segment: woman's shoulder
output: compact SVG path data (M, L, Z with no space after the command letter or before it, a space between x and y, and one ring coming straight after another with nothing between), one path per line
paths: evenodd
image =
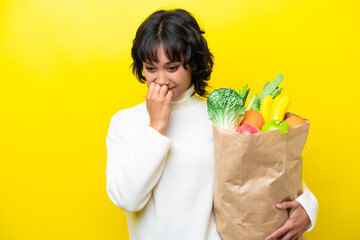
M204 111L207 111L207 99L197 96L193 99L195 99L194 104L195 102L196 106Z
M147 118L148 114L147 110L146 109L146 102L143 102L139 104L129 108L125 108L118 111L112 116L111 121L116 121L136 119L143 118Z

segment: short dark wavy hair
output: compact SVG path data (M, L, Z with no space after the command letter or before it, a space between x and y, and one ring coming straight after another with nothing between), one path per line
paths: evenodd
M158 48L162 45L169 60L172 61L179 61L183 58L183 65L185 69L188 64L192 67L191 74L192 76L191 81L194 86L195 93L203 97L207 96L208 92L205 90L208 85L207 81L209 80L212 72L213 64L213 56L208 47L206 39L203 36L204 32L199 26L192 14L182 9L176 9L172 10L160 10L153 13L141 24L136 33L131 52L133 60L132 67L132 72L141 83L145 83L146 79L143 75L143 62L158 62L157 53Z

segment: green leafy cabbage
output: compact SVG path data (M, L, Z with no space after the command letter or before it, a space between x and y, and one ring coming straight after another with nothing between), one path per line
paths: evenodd
M240 124L244 116L245 112L244 105L245 103L243 98L239 94L239 93L229 88L220 88L212 91L207 99L207 104L208 118L218 127L231 130L236 130Z

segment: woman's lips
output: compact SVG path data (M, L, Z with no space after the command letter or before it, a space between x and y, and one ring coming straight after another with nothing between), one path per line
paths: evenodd
M173 88L168 88L168 90L171 90L175 88L176 87L171 87Z

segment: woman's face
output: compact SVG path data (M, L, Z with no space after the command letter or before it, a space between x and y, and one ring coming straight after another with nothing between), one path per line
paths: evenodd
M149 84L153 82L160 85L166 85L169 91L172 91L173 94L172 101L175 101L181 97L187 89L189 89L191 85L191 76L190 67L186 67L190 70L185 69L182 64L182 62L170 62L166 55L162 46L158 48L157 54L158 62L143 62L143 72L146 80Z

